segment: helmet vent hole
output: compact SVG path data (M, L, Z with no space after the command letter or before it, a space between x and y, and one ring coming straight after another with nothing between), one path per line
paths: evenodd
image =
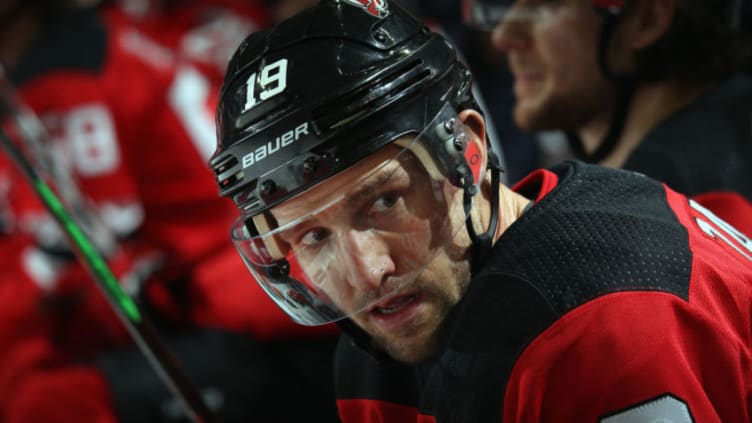
M243 179L243 171L237 169L238 161L235 157L230 155L226 157L213 166L213 170L217 177L217 182L221 190L225 190L236 184Z
M225 172L238 164L238 160L233 156L229 155L231 156L227 156L219 162L214 165L214 172L218 175Z
M221 189L227 189L237 184L241 180L243 179L243 172L241 171L236 173L232 174L226 178L219 180L219 184Z
M420 59L406 63L371 81L355 90L332 99L313 111L313 119L319 131L326 132L338 129L350 123L355 122L382 109L395 101L413 93L418 85L431 76L431 71L424 66L424 60Z
M252 212L259 208L261 204L257 197L253 196L248 199L248 204L247 204L242 208L247 212Z

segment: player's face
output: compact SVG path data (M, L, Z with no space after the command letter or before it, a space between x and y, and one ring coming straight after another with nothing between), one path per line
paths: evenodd
M281 241L290 247L304 272L314 275L325 269L325 282L318 287L356 323L369 333L378 346L400 361L416 362L428 357L435 351L442 321L460 298L469 280L469 269L466 258L469 241L458 233L465 222L460 207L451 207L452 203L461 204L461 190L446 190L432 179L412 155L399 160L392 160L400 148L390 145L351 168L273 209L272 214L281 227L295 221L294 229L280 234ZM326 209L303 221L298 217L322 208ZM344 192L352 192L345 201L336 201L329 205Z
M514 78L514 92L516 99L514 114L516 123L525 130L565 129L574 130L594 119L609 113L611 88L602 75L597 63L597 48L601 19L594 10L590 0L518 0L509 14L512 18L504 20L493 29L492 43L495 48L507 54L509 66ZM539 13L514 13L514 7L528 10L537 8Z

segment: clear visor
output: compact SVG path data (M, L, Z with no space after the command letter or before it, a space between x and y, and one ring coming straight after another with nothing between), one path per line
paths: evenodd
M455 248L455 236L465 225L462 188L452 185L439 171L429 148L445 148L460 136L467 140L463 125L451 108L445 108L420 135L402 137L344 171L267 211L253 217L241 216L232 227L232 240L250 271L270 297L295 321L304 325L324 324L361 313L386 312L399 301L400 293L419 285L422 272L439 256L448 256L449 249ZM437 132L451 132L437 138Z
M462 0L462 11L464 23L475 28L486 31L491 31L502 22L524 22L541 21L554 16L554 12L563 2L559 0L520 0L516 1L512 0Z

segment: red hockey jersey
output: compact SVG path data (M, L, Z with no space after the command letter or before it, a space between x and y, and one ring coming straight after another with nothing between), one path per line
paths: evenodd
M691 199L639 174L567 162L549 171L538 172L521 182L515 190L537 201L500 237L483 269L475 273L467 293L446 325L446 341L435 360L413 367L387 360L377 361L347 342L340 342L337 364L340 415L345 422L598 422L607 423L656 421L693 422L748 422L752 417L752 240Z

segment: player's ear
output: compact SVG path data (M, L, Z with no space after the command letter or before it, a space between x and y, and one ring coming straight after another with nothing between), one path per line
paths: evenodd
M628 43L630 48L635 51L643 49L652 44L662 37L668 30L676 13L676 0L643 0L635 2L633 9L627 12L625 19L624 38Z
M487 149L486 138L485 121L482 115L477 111L473 109L465 109L459 113L459 117L464 124L466 133L469 138L470 144L467 151L472 153L467 157L469 164L476 176L476 180L481 179L486 174L488 153ZM479 156L474 158L472 154L476 154Z

